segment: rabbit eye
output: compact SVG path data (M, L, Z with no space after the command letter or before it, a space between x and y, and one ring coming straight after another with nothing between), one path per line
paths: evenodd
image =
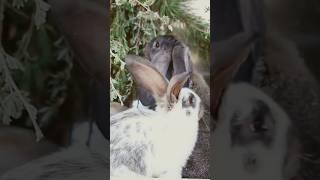
M184 97L182 100L182 107L190 107L195 108L196 104L196 99L194 95L193 94L189 94L189 95L188 97Z
M193 96L189 96L189 103L191 104L195 104L195 97Z
M255 120L250 126L251 131L255 132L256 133L260 133L268 131L268 128L263 119L258 119L260 120Z
M160 46L159 42L157 41L156 41L154 46L157 48L161 47Z

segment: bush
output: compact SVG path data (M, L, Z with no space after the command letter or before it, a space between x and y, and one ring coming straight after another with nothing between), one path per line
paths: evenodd
M42 133L39 127L46 123L52 117L59 106L63 103L66 96L67 83L70 77L70 72L72 68L72 54L61 35L55 29L52 25L46 23L46 16L50 6L43 0L0 0L0 33L1 35L0 42L0 117L1 123L8 124L17 121L21 121L27 126L35 128L38 141L42 137Z

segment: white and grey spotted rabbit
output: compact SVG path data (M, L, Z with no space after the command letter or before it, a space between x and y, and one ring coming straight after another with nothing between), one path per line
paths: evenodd
M134 107L112 116L110 120L110 170L111 176L131 176L135 174L139 176L156 177L181 177L182 170L192 152L196 142L198 133L198 126L200 107L200 99L198 95L189 88L182 88L190 75L187 72L175 75L169 82L146 60L137 56L130 55L126 59L127 67L134 78L136 83L149 91L154 97L157 103L156 111L145 109L142 110Z

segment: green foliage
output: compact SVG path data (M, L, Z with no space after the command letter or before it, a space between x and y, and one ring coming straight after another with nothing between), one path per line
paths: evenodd
M148 42L155 37L166 34L173 34L182 39L193 49L201 54L203 59L208 59L209 39L209 25L199 20L200 18L188 13L188 9L186 4L190 0L113 0L111 3L111 10L112 18L110 44L111 73L110 82L111 101L116 101L124 104L129 101L133 93L133 81L125 66L124 58L129 54L143 55L143 49Z
M70 77L70 73L72 66L72 54L63 39L52 26L46 23L46 15L50 7L44 0L1 0L0 5L0 34L2 34L0 41L0 119L2 123L9 124L17 120L22 121L26 121L26 126L31 124L35 129L38 141L42 136L40 127L46 124L54 114L56 110L62 103L65 97L67 81Z

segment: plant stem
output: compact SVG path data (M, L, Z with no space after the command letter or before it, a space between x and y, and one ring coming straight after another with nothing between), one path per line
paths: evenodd
M43 135L37 123L35 118L33 118L32 113L29 107L30 106L29 104L22 95L20 91L14 81L10 73L10 71L7 65L6 60L8 55L5 51L2 44L2 40L3 24L5 7L7 2L6 0L1 0L0 3L0 53L2 56L2 58L0 58L1 67L3 67L4 74L7 80L7 83L10 83L10 87L14 90L18 97L20 99L24 106L26 110L29 115L35 130L36 134L36 140L39 141L43 136Z
M112 78L110 78L110 81L111 87L118 97L121 105L123 106L124 104L122 100L122 96L120 94L114 86L113 81L112 83Z
M147 11L151 11L149 7L146 6L138 0L135 0L135 2L137 2L140 6L144 7Z

